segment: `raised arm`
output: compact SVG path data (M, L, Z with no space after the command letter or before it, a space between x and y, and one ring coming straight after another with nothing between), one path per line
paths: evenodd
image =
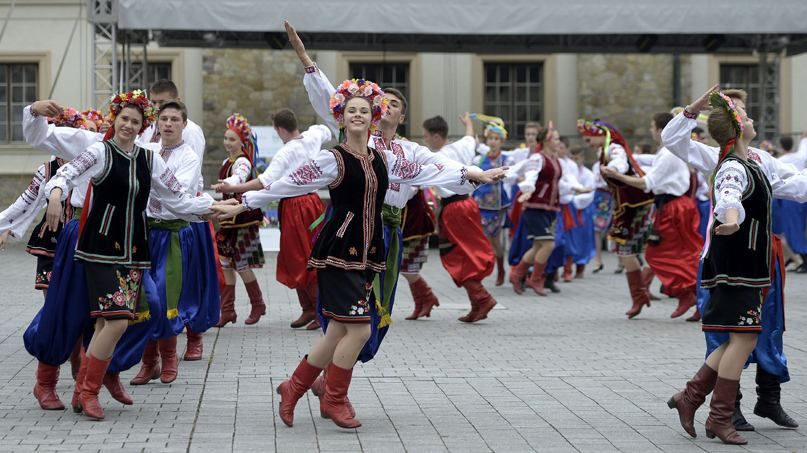
M38 101L23 109L23 135L26 142L33 147L66 160L71 160L95 143L102 139L102 135L91 131L81 129L65 127L57 127L47 123L46 115L50 114L54 101Z

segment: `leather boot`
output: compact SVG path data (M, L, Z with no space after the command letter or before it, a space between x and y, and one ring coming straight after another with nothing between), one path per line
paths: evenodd
M647 290L643 285L642 280L641 271L635 270L636 271L626 272L626 275L630 293L632 300L632 306L625 314L631 319L640 313L644 305L650 306L650 302Z
M176 352L177 340L176 335L168 338L158 340L157 343L162 365L162 369L159 376L161 382L167 384L172 382L176 379L178 371L178 360Z
M130 385L143 385L147 384L152 380L159 378L161 372L159 363L158 348L157 340L151 340L146 343L141 362L141 367L137 375L130 381Z
M301 315L294 321L290 325L290 327L295 329L304 327L316 318L316 315L314 305L310 299L310 295L306 288L298 288L296 290L302 311Z
M131 397L125 389L122 384L119 377L119 373L106 373L103 378L102 384L106 387L112 397L117 401L125 405L132 405L133 401Z
M562 278L564 282L571 282L573 278L573 260L571 256L565 258L564 264L564 268Z
M438 299L434 293L432 289L422 277L418 279L424 284L423 293L423 297L422 308L417 317L430 317L431 312L433 308L440 305Z
M320 399L325 396L325 387L327 379L327 369L325 369L320 376L319 375L312 385L311 388L312 393ZM350 401L346 395L345 400L351 415L351 417L355 418L355 411ZM324 418L328 418L328 415L322 412L319 414Z
M732 414L731 421L737 431L755 431L755 427L748 422L744 416L741 409L741 405L742 393L738 387L734 408L734 413Z
M100 420L104 419L104 412L98 400L98 395L111 358L104 360L98 359L87 353L86 358L87 363L86 371L81 386L81 392L79 396L81 407L85 415L90 418L96 420Z
M467 285L471 282L464 282L463 286L468 294L468 296L471 308L468 313L458 318L459 321L468 323L472 322L476 317L479 310L479 304L475 297L473 297L472 293L472 289Z
M424 298L422 284L425 284L425 282L422 278L418 277L416 280L409 282L409 285L413 300L414 305L413 312L404 319L408 320L417 320L421 311L422 311Z
M673 395L667 403L668 407L672 409L677 409L680 423L684 430L693 438L697 437L694 425L694 417L697 410L704 402L707 395L714 389L717 378L717 371L711 368L704 363L694 376L687 383L684 390Z
M316 318L314 320L309 323L306 327L306 330L311 331L319 330L321 327L320 319Z
M559 293L562 291L557 287L556 283L558 280L558 273L557 272L545 275L544 284L544 288L549 290L553 293Z
M522 260L518 265L511 267L510 276L509 278L512 285L515 293L520 295L525 292L524 283L525 278L529 268L529 263L527 263Z
M495 283L496 288L504 284L506 273L505 271L504 258L503 256L496 256L497 271L497 275Z
M739 385L739 381L718 377L713 392L710 404L710 412L705 424L706 436L710 438L718 437L723 443L737 445L743 445L747 444L747 440L737 432L731 421L732 414L734 414L735 402Z
M701 320L701 314L696 304L696 309L694 313L684 321L688 322L697 322Z
M655 276L654 271L649 266L641 269L642 285L646 289L649 300L654 301L662 299L651 292L650 287Z
M260 320L261 316L266 314L266 306L264 303L261 290L257 280L253 281L245 284L245 285L251 306L250 314L244 323L248 325L252 325L256 323Z
M474 317L468 322L476 322L487 318L488 313L497 305L496 301L479 281L470 282L473 289L473 296L477 303L477 311Z
M586 265L578 264L576 266L576 272L574 278L577 279L583 279Z
M86 374L87 366L87 360L82 347L81 358L81 364L75 382L74 386L74 390L71 401L71 406L74 412L78 413L82 412L80 397L83 381Z
M229 323L235 323L237 319L237 315L235 309L235 285L226 285L226 284L220 287L220 303L221 305L220 318L215 327L220 328L225 326Z
M82 338L79 338L76 343L72 352L71 353L69 360L71 367L71 374L75 382L77 378L78 372L80 368L81 362L82 349L83 347Z
M780 403L781 387L778 378L762 369L758 363L757 368L756 381L757 385L756 390L758 399L754 409L754 414L763 418L768 418L778 425L787 428L795 429L799 427L799 424L785 412Z
M697 295L696 290L693 286L693 288L687 288L683 294L678 297L679 300L678 305L670 317L675 318L679 317L685 314L690 308L696 304Z
M545 269L546 263L539 263L536 261L533 266L533 270L528 280L526 281L525 286L531 288L540 296L547 296L544 286L546 277L545 274Z
M36 375L36 383L33 389L33 394L37 400L41 408L45 410L63 410L65 407L56 392L56 385L58 381L60 367L46 364L40 361L37 366Z
M320 411L326 418L330 418L337 426L344 428L351 429L356 428L361 426L361 422L352 416L347 404L347 395L352 377L352 373L353 369L343 369L332 363L327 368L328 377L325 383L325 394L323 398L320 398Z
M290 427L293 426L294 413L294 409L298 401L308 390L322 371L322 369L313 366L307 362L307 354L300 362L289 379L284 381L278 386L276 390L280 397L279 415L284 424Z
M186 349L183 360L188 361L197 361L202 359L203 353L203 337L201 333L194 332L188 327L186 327L186 334L187 340Z

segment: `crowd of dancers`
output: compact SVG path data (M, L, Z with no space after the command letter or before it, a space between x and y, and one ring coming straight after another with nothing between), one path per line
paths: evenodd
M396 134L410 107L404 93L357 78L333 85L311 59L291 24L286 23L289 40L304 68L303 83L312 106L323 122L300 132L294 112L285 108L273 114L273 125L283 144L263 173L256 170L256 140L246 117L236 113L225 120L223 146L227 153L212 188L222 200L206 195L201 170L206 141L200 127L192 122L173 82L157 80L146 93L137 89L112 97L107 116L93 110L80 112L51 100L38 101L23 110L23 134L29 145L53 156L39 168L26 191L0 215L0 240L23 237L45 208L46 212L31 233L26 251L37 257L35 288L43 291L45 302L23 335L26 349L38 360L34 396L44 410L64 410L56 389L61 364L70 361L75 385L71 403L73 410L97 421L105 417L97 396L103 385L121 404L133 404L118 374L140 364L132 385L175 381L178 371L177 338L184 330L188 340L184 361L203 357L203 332L236 322L235 287L240 277L252 306L244 324L257 324L267 308L255 271L264 264L259 231L267 204L278 200L281 236L276 279L296 291L301 311L290 327L324 331L290 376L278 387L281 421L292 427L296 402L310 389L319 397L322 416L347 429L362 425L347 395L355 364L372 360L390 328L399 274L408 282L415 306L407 321L429 316L440 303L421 273L433 234L438 236L440 261L454 283L466 291L471 309L458 320L470 324L486 319L497 303L482 281L495 272L496 287L508 281L515 293L532 297L560 291L556 281L570 282L603 270L602 247L611 243L627 281L630 304L626 317L634 318L657 297L649 290L654 277L661 281L663 293L678 300L673 319L692 311L687 321L703 321L708 357L684 390L669 399L687 433L695 437L694 413L712 392L706 435L732 444L746 443L737 431L753 429L740 410L739 378L746 361L755 362L758 399L753 412L788 428L799 426L781 407L780 384L790 380L783 350L785 252L797 266L803 261L786 244L802 247L805 211L786 208L807 201L807 138L795 150L777 158L750 145L756 134L745 110L746 92L714 87L687 107L654 114L647 121L658 151L651 154L634 153L617 127L603 120L579 120L576 129L598 158L592 168L584 166L584 149L570 147L551 122L525 124L523 146L504 151L508 127L500 118L482 114L463 114L464 137L448 142L449 123L439 115L423 121L425 147ZM713 148L702 140L699 115L717 146ZM476 139L475 122L484 124L484 140ZM317 191L329 190L327 208Z

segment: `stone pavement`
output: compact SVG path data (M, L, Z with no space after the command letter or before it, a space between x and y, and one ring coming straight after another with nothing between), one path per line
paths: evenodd
M490 289L500 303L487 320L468 326L455 320L468 308L464 292L453 285L433 253L424 274L442 302L429 319L405 322L413 304L406 284L399 290L393 326L376 361L357 366L350 395L364 426L346 431L319 417L316 398L310 393L298 403L294 428L285 428L276 415L278 400L273 390L292 370L319 333L290 330L288 324L298 312L295 294L274 281L274 254L259 275L269 306L268 316L255 326L243 325L249 307L243 287L238 288L239 323L205 334L205 361L180 363L179 377L171 386L158 383L128 388L135 400L134 407L117 404L102 390L107 420L95 423L69 411L41 411L31 393L35 363L23 348L21 334L41 303L41 295L33 291L34 260L17 244L0 253L3 314L0 334L0 451L137 451L418 452L593 452L714 451L807 452L807 308L803 303L807 277L789 273L786 351L790 358L792 381L783 386L783 404L804 427L799 430L784 430L751 414L755 399L752 369L743 375L744 411L759 431L747 434L748 447L725 446L702 435L707 410L700 409L695 423L700 436L691 440L678 425L677 416L664 403L700 366L704 347L699 325L668 318L676 303L671 299L656 303L631 322L623 314L629 305L624 275L613 275L614 260L609 258L603 272L569 284L560 283L562 293L548 297L516 296L508 286ZM73 383L65 366L57 390L68 403ZM126 384L137 370L131 370L121 376Z

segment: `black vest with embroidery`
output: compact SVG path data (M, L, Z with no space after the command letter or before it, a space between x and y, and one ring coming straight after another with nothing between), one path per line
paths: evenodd
M745 218L738 231L728 236L714 234L714 229L721 223L715 219L709 233L711 242L703 263L702 287L710 288L720 284L739 286L764 288L770 286L771 238L771 202L772 194L770 184L759 166L753 161L744 161L730 155L723 162L734 161L743 165L749 181L741 200L745 213Z
M387 165L383 154L370 147L368 156L357 155L340 145L331 150L337 162L338 176L329 187L332 213L315 243L308 263L309 267L322 268L329 266L349 270L370 270L381 273L385 268L385 252L382 221L381 214L385 195L389 185Z
M53 257L55 253L57 244L57 239L63 228L64 223L60 222L56 231L53 231L46 227L46 214L34 228L27 244L26 251L30 254L40 256L48 256ZM45 184L54 176L60 165L57 158L45 163L45 174L39 190L44 190ZM63 219L68 222L72 217L72 207L70 203L70 193L68 193L66 200L61 203Z
M263 221L264 216L262 209L251 209L237 215L234 219L221 220L219 223L221 229L227 229L242 228L254 225L260 225ZM232 176L232 170L235 160L228 159L222 166L219 171L219 179L222 180ZM238 193L222 193L222 200L235 199L241 203L242 194Z
M151 184L152 151L136 146L131 154L121 151L113 142L105 142L105 165L101 176L91 181L92 195L90 209L78 240L75 257L80 260L99 263L118 264L136 268L150 268L146 211Z

